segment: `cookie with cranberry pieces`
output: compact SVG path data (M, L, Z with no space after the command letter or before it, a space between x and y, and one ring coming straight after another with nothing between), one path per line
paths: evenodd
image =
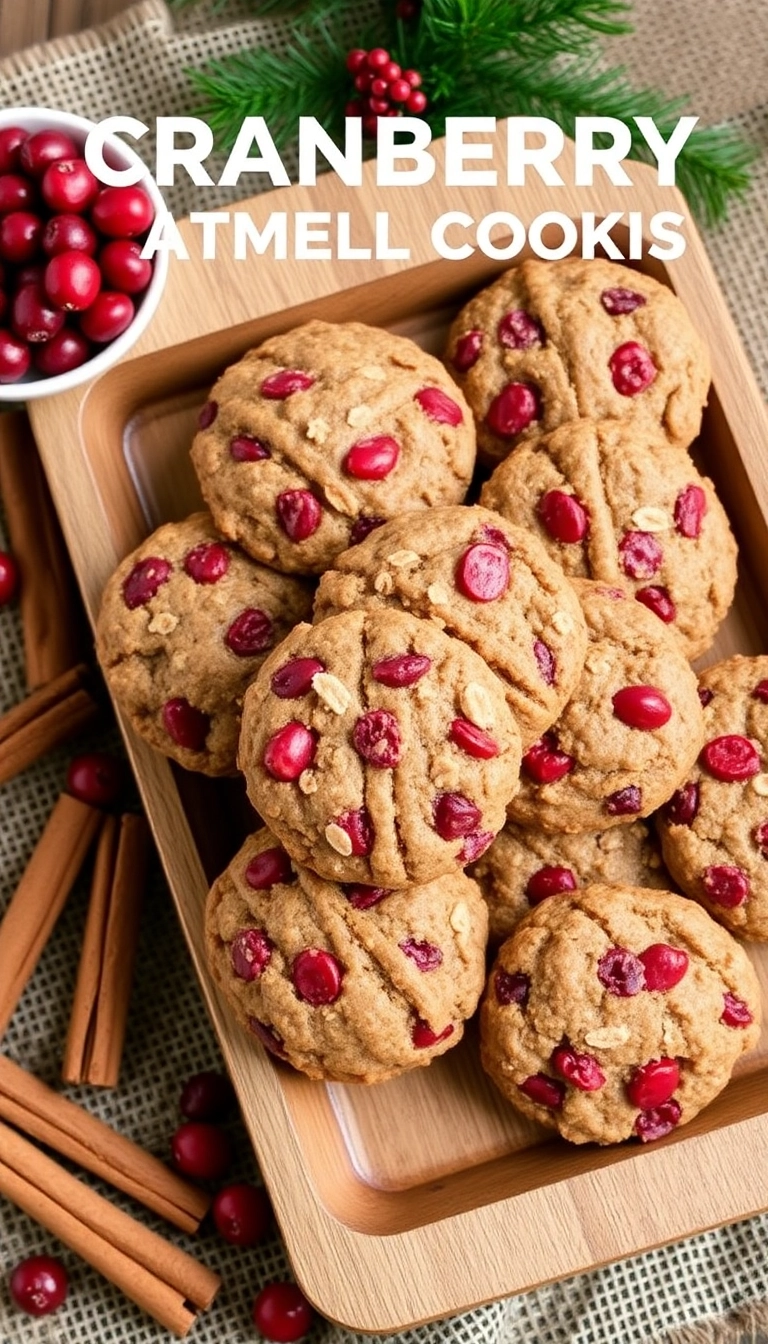
M651 814L674 793L693 766L704 739L703 714L697 691L697 681L678 638L623 589L575 579L588 628L589 640L581 682L556 724L523 754L520 790L509 806L509 818L522 826L556 832L600 831Z
M478 654L431 623L402 612L359 610L333 616L314 626L299 625L267 660L245 695L239 760L253 805L293 857L331 880L397 887L428 881L477 859L504 823L506 805L518 786L521 749L519 733L500 682Z
M188 769L215 776L235 774L241 698L268 653L311 608L309 586L257 563L215 531L209 515L200 511L185 520L162 525L119 565L106 585L97 624L97 654L113 696L141 737Z
M529 912L501 948L490 976L480 1015L482 1064L501 1092L520 1111L575 1143L611 1144L634 1138L646 1143L660 1139L691 1119L724 1089L740 1056L756 1045L759 1036L760 994L755 972L743 948L702 909L682 896L655 890L594 885L577 892L557 895Z
M612 583L617 581L632 589L636 598L681 635L690 659L701 655L709 646L732 601L735 587L737 549L726 515L710 480L698 473L687 455L672 447L661 434L631 422L579 420L523 444L498 466L482 490L481 501L519 526L529 528L568 575Z
M704 906L717 921L744 938L768 942L768 655L755 657L735 656L708 668L700 677L699 690L704 709L705 741L698 759L657 819L665 861L682 890Z
M485 982L486 913L476 884L458 870L433 882L395 891L377 887L333 884L292 861L268 829L250 836L210 892L206 912L206 947L210 969L240 1024L275 1054L315 1079L373 1083L429 1063L461 1040L465 1020L474 1012Z
M511 935L525 914L550 896L580 889L593 884L669 889L674 884L662 863L659 847L653 834L643 822L636 822L597 833L555 834L507 823L486 852L468 871L480 887L489 910L489 941L496 946Z
M698 433L710 379L709 357L684 308L673 292L650 276L604 260L565 259L554 263L528 259L505 273L463 308L450 328L445 363L462 388L476 418L479 450L488 461L498 461L525 439L581 417L626 419L660 431L674 446L686 448Z
M468 405L440 362L408 339L361 323L334 324L315 321L270 339L249 352L218 379L201 411L191 456L206 501L220 530L259 560L285 572L319 573L378 524L405 511L462 501L475 465L475 429Z
M586 626L576 594L536 539L489 510L478 507L451 506L391 520L357 546L342 554L321 580L315 600L315 619L353 608L403 609L432 621L476 650L502 681L526 747L555 721L579 681L586 649Z

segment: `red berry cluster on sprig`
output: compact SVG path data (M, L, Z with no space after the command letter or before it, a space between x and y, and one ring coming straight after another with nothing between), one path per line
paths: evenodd
M412 115L421 115L429 103L421 89L422 75L414 69L404 69L392 59L386 49L378 47L367 51L361 48L351 50L346 59L347 70L353 75L355 89L359 96L347 103L345 111L348 117L362 116L364 133L370 137L376 137L378 117L397 117L404 111Z

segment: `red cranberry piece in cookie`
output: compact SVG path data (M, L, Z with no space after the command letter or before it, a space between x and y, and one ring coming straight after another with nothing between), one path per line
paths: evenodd
M752 697L763 703L768 703L768 680L761 680L755 687L752 692Z
M638 395L644 391L655 381L657 368L649 351L638 342L631 341L623 344L614 351L609 361L609 366L614 387L620 395L631 397Z
M237 977L246 982L251 982L261 977L271 959L273 944L264 930L252 928L239 930L230 946L230 952L232 967Z
M370 854L373 848L374 840L374 830L368 811L364 806L359 809L347 811L334 818L334 823L349 836L352 847L351 853L355 856L366 856Z
M610 816L631 815L639 813L642 807L642 792L639 786L629 785L608 795L605 800L605 810Z
M739 867L734 865L711 865L702 871L702 884L705 892L711 901L726 908L735 908L745 903L750 896L750 883L748 875Z
M264 767L273 778L281 782L291 782L296 780L314 759L316 747L316 734L299 721L291 721L273 735L267 743L264 756Z
M467 836L476 830L482 818L482 813L475 803L461 794L453 792L440 794L434 799L432 807L435 829L442 839L449 841Z
M135 565L123 583L123 595L125 603L129 610L133 610L140 606L145 605L156 595L161 586L167 582L172 572L172 565L167 560L156 557L148 557Z
M534 656L542 679L547 686L555 684L557 666L555 656L551 649L544 641L537 639L533 645Z
M723 994L724 1007L719 1021L730 1028L743 1028L751 1024L754 1020L753 1014L746 1002L727 991Z
M527 1005L530 989L530 977L523 972L517 972L511 973L500 969L495 972L493 979L495 997L497 1002L503 1006L516 1004L523 1008Z
M226 546L220 543L201 543L190 550L183 561L184 572L198 584L215 584L228 573L230 561L229 551Z
M659 689L646 685L636 685L623 688L613 695L612 700L615 716L625 725L644 731L652 731L665 725L672 716L671 704Z
M524 309L508 311L501 319L498 325L497 332L498 341L504 347L517 350L522 349L527 349L544 344L544 331L540 322Z
M494 832L482 831L478 830L469 834L465 839L457 858L458 862L462 866L475 862L490 846L495 838Z
M573 891L577 889L577 883L575 875L569 868L560 866L545 866L532 874L525 887L525 893L530 905L535 906L545 899L555 894L566 891Z
M283 1040L271 1026L254 1017L248 1017L248 1023L249 1029L261 1042L269 1052L282 1058L286 1057Z
M553 1051L550 1062L553 1068L573 1086L582 1091L595 1091L604 1086L606 1078L597 1060L587 1053L578 1053L567 1041Z
M441 389L436 387L425 387L415 394L414 400L418 403L427 418L436 423L457 426L463 423L463 413L461 407Z
M474 366L480 355L483 346L484 334L481 330L476 329L466 333L458 339L451 362L458 373L464 373Z
M386 522L386 518L370 518L366 514L362 514L353 525L349 535L349 542L350 546L359 546L360 542L365 540L366 537L370 536L371 532L375 532L377 527L383 527Z
M320 1006L334 1003L339 997L341 992L344 970L343 966L334 955L324 950L311 948L299 953L293 963L291 975L298 997L312 1006Z
M647 300L644 295L623 287L611 287L601 292L600 299L603 307L609 315L616 316L628 314L645 305Z
M689 963L689 956L684 950L661 943L651 945L638 955L644 969L646 991L665 992L676 986L685 976Z
M522 767L525 774L537 784L546 784L555 782L563 778L572 771L575 765L575 759L567 753L559 750L557 740L553 732L547 732L523 754Z
M412 1027L412 1042L416 1049L429 1048L449 1038L454 1033L454 1026L450 1022L441 1032L436 1032L426 1021L417 1017Z
M627 1095L631 1104L644 1111L652 1110L668 1101L672 1096L679 1084L680 1078L679 1065L675 1059L663 1058L657 1060L653 1060L635 1069L626 1086Z
M599 960L597 968L597 977L608 992L619 997L632 997L645 988L645 970L641 959L625 948L615 946L608 949Z
M705 744L700 755L700 761L714 778L724 782L745 781L760 772L760 755L750 740L740 735L733 734L718 737Z
M427 972L436 969L442 964L443 954L440 948L426 941L417 941L410 937L401 941L398 945L400 949L418 968L422 972Z
M550 1109L556 1110L562 1107L565 1094L565 1085L558 1080L549 1077L541 1072L527 1078L518 1086L520 1091L535 1103Z
M298 543L308 539L319 528L322 518L322 509L318 500L310 491L303 489L296 489L281 493L276 500L276 511L281 528L291 540Z
M186 698L178 697L168 701L163 707L162 714L163 726L170 737L178 746L196 752L203 751L210 728L210 718L208 714L192 705Z
M315 379L312 375L300 370L282 369L268 376L262 381L260 389L262 395L271 400L283 400L296 393L307 390L313 386Z
M464 596L475 602L488 602L496 600L506 592L509 584L510 568L508 550L484 542L470 546L462 555L457 564L455 574L456 586Z
M391 893L391 889L386 889L366 886L359 884L342 884L342 890L349 903L353 908L361 910L372 908Z
M230 439L229 448L230 457L237 462L252 462L269 459L272 453L263 441L251 436L241 434Z
M208 400L201 408L198 414L198 426L200 430L204 430L210 427L215 421L217 417L219 408L218 403L214 400Z
M698 813L699 807L699 784L695 782L688 782L675 792L666 805L664 811L667 821L673 825L685 825L690 826Z
M684 537L691 539L697 539L700 535L707 504L705 492L699 485L691 484L678 494L674 508L674 518L676 531Z
M413 685L429 671L432 665L431 659L425 655L411 653L393 655L375 662L372 668L372 676L375 681L392 688L401 688Z
M503 438L513 437L521 433L541 417L541 403L539 391L532 384L512 382L506 385L502 390L491 402L486 415L486 423L493 433Z
M266 613L257 608L246 608L236 617L227 630L224 643L238 657L251 657L267 649L272 642L274 633L272 621Z
M763 857L768 859L768 820L757 826L753 831L753 839L755 843L760 850Z
M700 703L704 709L711 702L714 697L714 693L710 689L700 686L697 692Z
M315 674L325 671L325 665L319 660L312 658L299 658L291 660L276 671L272 676L270 684L272 692L282 699L292 699L299 698L309 693L312 688L312 681Z
M651 533L639 531L628 531L623 537L618 547L621 566L627 576L634 579L643 579L651 577L659 571L663 561L663 550L657 538ZM646 601L643 605L650 605Z
M360 480L381 480L388 476L397 465L400 454L400 446L394 438L384 435L379 435L360 440L349 449L343 461L343 468L348 475Z
M649 585L636 591L634 598L650 610L661 620L665 623L671 623L675 621L677 614L676 607L667 589L662 586Z
M569 544L577 543L583 540L589 529L588 515L583 505L575 496L554 488L542 495L538 505L538 515L545 529L552 538L559 542Z
M449 737L452 742L469 755L477 759L491 759L499 755L500 747L496 741L470 721L463 719L456 719L450 724Z
M384 769L395 768L400 762L403 748L398 721L392 713L384 710L372 710L359 718L355 724L352 734L353 743L360 756L373 766Z
M680 1104L673 1098L660 1106L643 1112L637 1117L634 1126L634 1131L642 1142L651 1142L662 1138L669 1134L678 1124L682 1113Z
M295 880L289 856L282 847L275 846L262 851L251 859L245 870L245 879L249 887L255 890L265 890L276 884L289 884Z

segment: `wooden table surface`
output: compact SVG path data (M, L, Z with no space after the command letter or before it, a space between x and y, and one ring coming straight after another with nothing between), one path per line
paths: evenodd
M51 37L61 36L105 21L129 6L132 0L0 0L0 57Z

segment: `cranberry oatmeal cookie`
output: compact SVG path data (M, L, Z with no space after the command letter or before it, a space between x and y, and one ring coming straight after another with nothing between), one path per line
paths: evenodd
M547 435L526 442L498 466L482 490L481 501L516 524L530 529L569 576L621 583L632 589L636 598L681 635L690 659L707 650L734 597L737 549L726 515L710 481L698 473L687 456L671 446L660 434L633 422L583 420L570 422Z
M465 1020L474 1012L485 982L485 941L487 918L477 886L459 870L428 884L397 890L329 883L292 861L267 829L250 836L210 892L206 912L206 943L209 966L238 1021L271 1051L311 1077L370 1084L429 1063L461 1040Z
M375 525L406 510L460 502L466 493L475 462L475 430L466 401L439 361L406 338L359 323L333 324L315 321L264 342L224 372L200 412L199 429L192 446L192 459L206 501L220 530L259 560L285 572L322 573L340 552L363 538Z
M505 807L518 785L520 736L499 681L477 654L430 623L398 611L348 611L312 627L300 624L266 662L245 696L239 758L253 805L295 859L331 880L397 887L430 880L478 858L504 823Z
M185 520L162 525L119 565L105 587L96 632L98 657L111 690L137 732L154 747L187 768L211 775L235 774L242 694L269 652L311 608L311 592L305 584L258 564L215 531L209 515L200 511Z
M320 581L315 604L316 620L342 610L357 608L399 608L430 620L477 651L500 678L526 747L552 724L579 683L586 647L586 626L576 594L533 536L483 507L451 506L389 521L359 545L342 554Z
M645 1143L661 1138L691 1119L723 1089L738 1058L758 1042L761 1000L755 973L744 950L698 906L683 897L662 891L594 885L580 892L556 896L529 913L501 949L491 974L481 1012L481 1056L483 1065L501 1092L517 1109L576 1143L612 1144L635 1136Z
M464 391L478 424L478 446L488 461L499 461L524 438L554 429L562 423L582 417L628 419L662 432L674 446L686 448L698 433L710 379L709 354L673 292L646 274L603 260L568 259L557 262L527 260L508 271L469 302L451 325L445 360Z

